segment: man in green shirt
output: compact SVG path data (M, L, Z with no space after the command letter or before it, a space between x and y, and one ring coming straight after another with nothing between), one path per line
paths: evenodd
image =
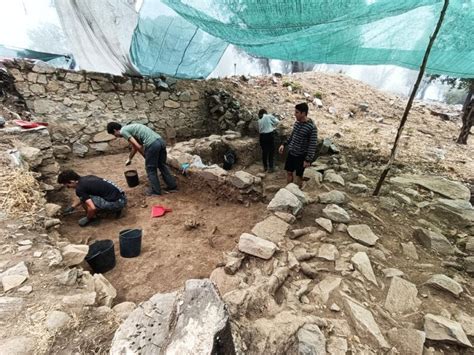
M145 158L145 163L147 175L151 186L151 190L147 191L147 195L161 195L162 193L158 176L157 169L159 169L167 186L164 191L171 192L177 190L177 184L175 179L171 174L166 164L167 157L166 144L159 134L143 124L130 124L123 126L116 122L109 122L107 126L107 132L117 137L122 137L129 141L132 147L132 150L125 164L126 165L130 164L137 151Z

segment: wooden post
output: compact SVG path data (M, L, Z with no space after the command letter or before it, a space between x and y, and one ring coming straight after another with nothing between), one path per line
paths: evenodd
M394 144L391 151L391 155L389 160L384 170L381 175L373 194L376 197L379 193L383 183L395 159L398 147L398 143L400 138L410 110L414 99L421 81L424 75L425 68L427 63L432 46L435 40L440 29L445 16L445 13L449 4L449 0L444 0L444 4L440 14L439 20L431 37L424 55L417 79L415 83L407 104L398 129Z

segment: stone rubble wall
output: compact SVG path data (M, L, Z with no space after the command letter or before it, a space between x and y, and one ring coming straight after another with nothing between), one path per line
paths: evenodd
M46 191L52 191L56 185L56 181L59 170L59 165L56 160L53 153L54 152L50 134L46 127L41 127L25 130L19 127L9 126L0 130L0 140L6 139L16 141L16 145L22 161L26 162L31 170L40 174L39 181L42 182L42 189Z
M238 132L227 131L226 135L211 135L208 137L181 142L178 143L168 149L168 164L177 170L182 172L184 163L190 165L186 172L214 189L217 195L242 202L250 200L258 200L262 199L264 192L262 180L261 176L255 176L245 171L237 169L253 164L260 156L258 138L246 137L242 138ZM230 150L234 151L238 160L236 162L237 166L233 166L231 170L225 170L221 166L224 161L224 153Z
M136 122L149 125L165 137L182 139L207 135L214 131L215 127L207 122L207 107L204 99L206 90L211 83L203 81L176 81L169 79L163 90L169 85L171 91L159 91L152 79L103 74L81 71L77 72L54 68L40 62L34 64L27 61L6 61L4 65L15 79L15 87L25 100L36 121L48 122L54 147L54 155L59 158L66 158L72 154L80 157L102 153L113 153L123 150L124 144L106 133L106 126L109 121L124 123Z

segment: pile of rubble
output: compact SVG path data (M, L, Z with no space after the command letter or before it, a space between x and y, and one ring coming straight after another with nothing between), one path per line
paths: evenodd
M210 279L215 283L228 309L227 314L220 299L210 298L191 307L181 307L176 294L157 295L149 301L161 316L142 317L148 306L135 312L116 332L113 348L118 352L127 349L169 349L167 344L184 344L178 339L188 339L190 352L211 352L219 333L229 316L236 353L266 353L341 354L352 353L377 354L383 352L394 354L434 354L439 350L450 354L472 348L474 325L472 287L474 242L471 229L474 225L468 191L463 185L443 178L423 176L397 176L384 188L382 197L369 196L375 180L350 167L342 156L319 159L306 173L307 180L302 192L294 183L281 188L267 206L268 216L240 236L238 244L234 250L225 254L222 264L212 272ZM193 330L173 326L187 319L199 319L213 308L222 310L203 324L195 320ZM156 321L167 330L140 341L140 335L157 330ZM449 214L439 220L439 208L444 207L460 218L453 219ZM169 305L159 306L156 299L170 298ZM174 310L184 313L159 321L166 314L172 314ZM167 312L159 312L164 307Z

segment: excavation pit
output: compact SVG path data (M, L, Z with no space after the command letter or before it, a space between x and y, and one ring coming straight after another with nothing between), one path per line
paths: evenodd
M124 163L127 159L128 153L71 160L63 168L74 169L80 176L92 174L111 180L124 190L128 198L128 205L121 217L117 219L112 216L103 216L99 225L82 227L78 226L78 219L84 215L84 210L64 217L59 232L72 243L81 243L90 244L97 240L110 239L115 242L116 267L104 274L117 290L116 304L123 301L141 302L148 299L154 294L172 291L182 287L187 279L208 277L217 264L222 261L223 252L231 251L236 245L241 234L250 231L267 213L261 178L249 187L238 185L233 176L242 166L243 161L247 164L246 169L254 178L262 170L259 162L237 150L246 160L242 160L230 171L226 171L226 178L216 178L205 169L193 169L185 176L173 168L173 173L178 179L179 192L146 198L145 191L148 185L143 159L137 155L131 166L125 167ZM119 247L119 234L121 230L135 228L143 230L141 253L138 257L128 259L120 256ZM136 169L141 183L136 187L129 187L124 176L124 170ZM55 202L65 206L74 196L74 190L64 189L54 197ZM151 218L152 205L161 205L173 210L158 218ZM209 150L207 157L204 151L202 161L208 163L207 158L218 158L222 151L229 147L214 144L219 150ZM167 150L169 163L176 162L178 145ZM268 178L280 180L281 186L285 186L283 170Z

